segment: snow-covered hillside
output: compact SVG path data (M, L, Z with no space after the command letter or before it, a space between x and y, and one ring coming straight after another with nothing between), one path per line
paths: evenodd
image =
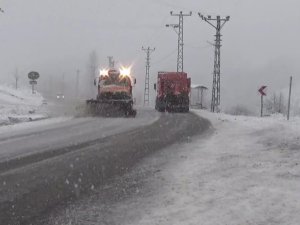
M30 89L22 88L17 90L9 86L5 85L0 85L0 126L3 125L32 120L38 119L46 117L45 113L41 113L43 107L43 103L44 99L39 93L32 94Z

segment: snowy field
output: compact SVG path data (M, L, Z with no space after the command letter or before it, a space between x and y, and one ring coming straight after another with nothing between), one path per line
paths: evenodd
M30 89L20 88L17 90L9 86L4 85L0 85L0 126L5 125L35 120L41 119L47 117L47 115L43 109L43 104L44 98L38 93L32 94Z
M155 224L174 225L244 225L289 224L298 225L300 220L300 118L292 118L291 122L280 116L263 118L245 117L238 117L220 114L213 114L198 110L198 114L211 120L213 127L210 132L183 145L175 145L147 161L147 166L142 165L141 171L150 167L155 169L155 175L146 179L149 186L146 191L138 190L134 197L126 199L110 208L110 213L114 216L110 224L122 224L151 225ZM94 202L84 209L76 210L76 214L82 214L84 218L100 218L104 215L97 215L101 202Z
M300 216L300 119L293 119L288 122L282 117L259 118L239 117L212 114L205 112L198 113L211 120L215 129L213 135L202 138L177 150L170 160L174 161L164 168L156 179L162 181L161 191L153 198L148 199L138 206L137 213L143 216L137 215L138 221L130 221L126 224L138 224L142 225L163 224L175 225L184 224L222 225L261 224L299 224ZM136 207L136 203L130 202L131 207Z

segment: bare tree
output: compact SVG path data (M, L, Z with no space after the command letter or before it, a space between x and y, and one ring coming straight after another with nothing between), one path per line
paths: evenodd
M278 113L283 113L284 111L285 106L284 105L284 98L282 93L279 94L278 109Z
M285 113L285 103L283 94L281 93L278 94L274 93L271 97L266 99L265 103L266 109L267 112L271 114L278 113Z

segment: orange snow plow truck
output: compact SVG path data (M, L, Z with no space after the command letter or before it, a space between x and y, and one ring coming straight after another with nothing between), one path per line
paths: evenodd
M136 83L135 79L132 80L130 73L130 69L123 68L119 70L113 69L105 70L101 70L99 78L94 82L98 87L98 92L97 99L93 99L87 100L87 104L91 113L102 116L117 116L136 117L136 111L133 107L132 86L134 85L131 83Z

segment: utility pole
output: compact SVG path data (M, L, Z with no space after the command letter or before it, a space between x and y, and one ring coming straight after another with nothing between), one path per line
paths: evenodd
M108 56L109 64L109 69L113 69L115 65L115 60L114 62L113 56Z
M18 89L18 83L19 79L18 68L16 68L15 75L14 74L15 80L15 88Z
M79 94L79 79L80 71L81 70L77 69L76 74L76 94L75 92L76 98L78 98Z
M216 108L218 112L219 109L220 103L220 63L221 57L220 59L221 39L221 30L225 24L225 23L229 21L230 17L230 16L224 17L226 18L222 18L219 16L215 17L217 18L213 18L210 16L205 16L200 13L198 13L198 14L202 20L203 20L209 24L216 29L216 33L215 37L216 37L214 46L215 46L214 68L213 77L212 95L211 108L211 112L215 112ZM211 21L216 21L216 24L215 24Z
M62 76L61 90L61 94L65 95L65 73L63 73Z
M288 107L287 120L289 120L290 116L290 110L291 96L292 82L292 75L290 78L289 92Z
M52 96L53 92L53 79L51 74L49 77L49 87L48 85L49 91L49 96Z
M166 27L171 27L174 29L178 36L178 47L177 64L177 72L183 72L183 58L184 60L183 48L184 44L183 39L183 20L184 16L190 16L192 15L192 11L188 14L183 14L183 13L181 10L179 14L174 14L172 10L171 13L170 11L171 16L178 16L179 18L179 23L177 24L166 24Z
M155 48L151 49L150 47L146 48L142 47L142 50L146 52L146 68L145 81L144 98L144 106L147 105L148 107L149 103L149 91L150 75L150 54L155 51Z
M263 117L263 96L265 95L261 95L261 117Z

